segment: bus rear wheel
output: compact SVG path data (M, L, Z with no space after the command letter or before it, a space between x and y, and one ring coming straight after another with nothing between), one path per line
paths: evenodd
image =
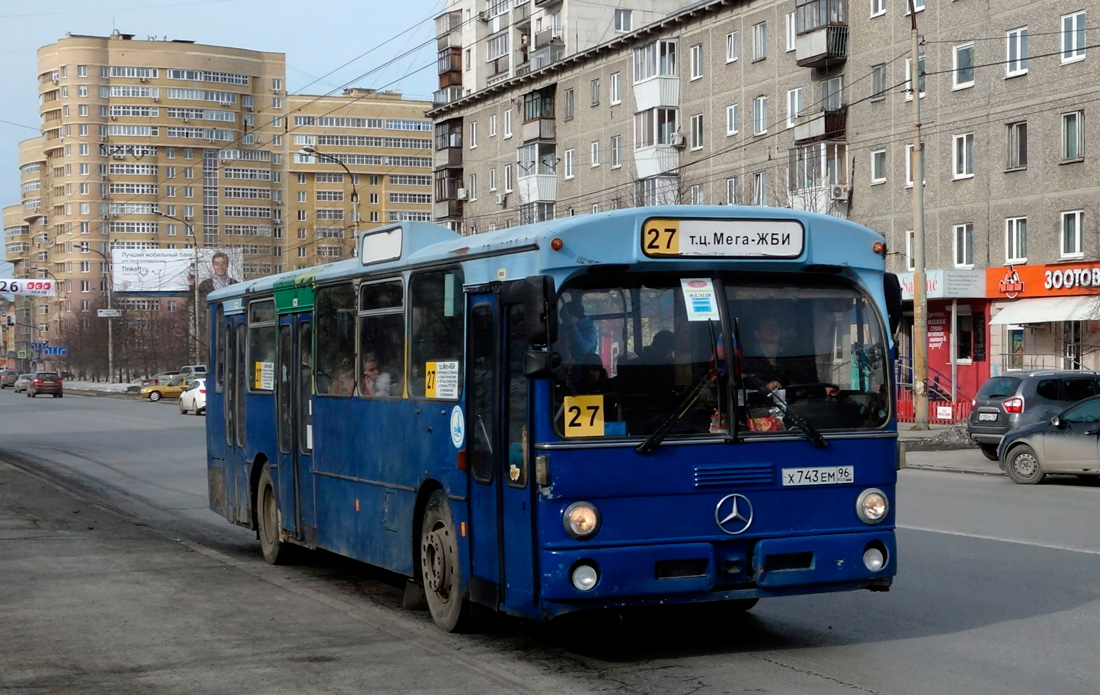
M256 497L257 502L256 507L257 531L264 557L269 564L283 564L287 562L291 553L291 547L281 541L278 515L277 502L269 466L265 462L259 479Z
M462 631L470 623L469 608L462 592L462 576L454 524L446 492L437 489L429 499L424 512L419 548L421 572L427 603L434 622L443 630L449 632Z

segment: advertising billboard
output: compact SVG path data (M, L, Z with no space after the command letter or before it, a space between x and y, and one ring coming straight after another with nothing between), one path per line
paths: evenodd
M112 288L115 293L136 294L152 293L165 294L180 294L193 291L195 281L199 283L198 289L203 298L212 290L238 282L243 278L243 252L239 249L226 249L206 248L198 250L198 278L194 278L194 249L130 249L114 248L112 252Z

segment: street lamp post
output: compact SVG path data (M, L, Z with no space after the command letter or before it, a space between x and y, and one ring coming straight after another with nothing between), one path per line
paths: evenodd
M80 245L83 251L96 253L103 258L107 271L107 302L108 314L107 318L108 324L108 351L109 377L112 383L115 377L114 370L113 329L112 293L113 293L111 273L111 261L104 253L96 249L91 248L89 242L85 241Z
M62 307L60 306L62 291L61 281L47 268L36 266L30 268L38 273L40 278L43 274L47 275L54 280L55 285L57 288L59 305L57 312L58 318L57 335L59 339L61 335L61 321L60 317L62 313ZM47 317L47 327L49 323L49 319Z
M194 364L198 364L200 360L199 347L200 342L199 299L199 281L198 277L199 261L199 247L200 241L191 224L174 216L170 215L158 210L155 214L162 217L176 221L183 225L185 229L185 233L189 233L194 238L193 255L193 323L194 339L192 355Z
M333 155L321 152L311 145L306 145L299 150L299 154L307 156L314 156L319 159L338 164L348 175L350 184L352 191L351 199L353 206L353 215L354 233L356 240L358 236L358 227L360 219L359 196L355 181L355 176L343 161Z

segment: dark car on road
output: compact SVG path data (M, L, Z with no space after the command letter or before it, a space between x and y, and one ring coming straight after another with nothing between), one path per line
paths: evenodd
M33 398L40 394L52 395L56 398L63 398L63 381L60 375L56 372L35 372L27 389L27 396Z
M973 403L973 409L967 423L967 429L971 439L979 445L983 454L991 460L998 460L998 445L1007 434L1026 425L1048 421L1072 404L1089 397L1100 394L1100 374L1071 370L1041 370L1037 371L1013 370L991 378L982 385Z
M4 370L0 370L0 389L9 387L13 387L19 376L18 370L6 369Z
M1049 419L1019 428L1005 436L1000 446L999 466L1018 484L1037 484L1048 474L1070 474L1082 476L1100 476L1100 395L1079 402Z

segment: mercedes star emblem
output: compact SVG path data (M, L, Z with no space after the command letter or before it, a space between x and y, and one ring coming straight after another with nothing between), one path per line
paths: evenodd
M731 494L722 498L717 505L715 515L715 521L724 533L731 535L738 535L745 532L750 526L753 520L753 508L751 502L744 496L740 494Z

